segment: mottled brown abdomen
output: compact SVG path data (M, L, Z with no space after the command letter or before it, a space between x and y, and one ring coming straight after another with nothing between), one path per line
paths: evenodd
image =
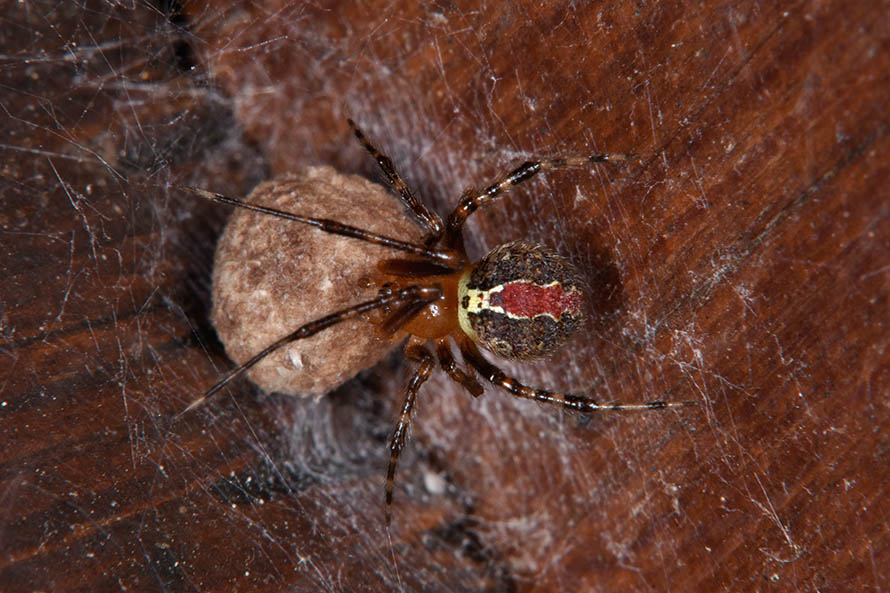
M493 250L464 274L459 285L459 320L463 331L482 347L506 359L527 361L548 356L565 342L582 324L583 316L584 288L574 267L564 259L545 247L519 241L503 245Z

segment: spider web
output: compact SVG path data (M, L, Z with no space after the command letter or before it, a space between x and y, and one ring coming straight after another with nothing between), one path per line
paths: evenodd
M645 77L640 99L625 110L633 130L599 139L584 125L569 129L558 115L564 106L541 90L566 84L566 95L592 97L579 111L590 121L619 113L626 107L545 65L497 58L510 47L492 45L498 16L442 5L406 16L393 7L339 6L337 19L324 8L300 2L182 4L9 2L5 8L2 110L8 132L2 143L4 282L0 319L8 363L0 392L23 428L13 437L18 457L2 483L7 509L29 500L24 519L7 510L0 546L10 559L1 582L7 589L148 588L155 590L249 589L306 591L449 590L665 590L651 575L683 562L681 544L695 531L681 503L703 457L724 487L720 504L763 527L756 545L764 568L795 561L802 551L775 500L782 495L762 452L745 445L727 401L757 397L762 386L747 375L746 357L775 357L773 384L806 400L807 352L761 321L755 281L734 281L743 253L730 247L701 268L650 257L660 241L646 226L680 224L669 200L641 210L651 192L673 192L704 210L716 199L706 165L690 162L675 182L651 172L672 167L659 159L538 179L469 223L468 246L473 255L520 235L548 243L588 272L598 311L588 330L549 364L506 368L531 385L574 391L595 390L600 401L697 400L716 453L705 453L690 419L677 412L579 418L490 391L476 401L438 372L421 391L413 433L398 473L392 549L382 527L382 488L388 441L409 367L397 353L319 401L262 394L244 382L188 418L175 415L230 366L208 322L213 246L229 212L183 195L175 186L192 185L238 196L266 178L316 163L375 178L374 163L348 138L346 116L361 123L423 198L444 214L466 187L481 186L530 154L659 146L659 100ZM718 291L735 294L724 330L714 330L713 310L676 313ZM735 331L749 332L730 376L714 364ZM538 136L515 138L511 130L526 117L537 120ZM474 63L469 79L455 64Z

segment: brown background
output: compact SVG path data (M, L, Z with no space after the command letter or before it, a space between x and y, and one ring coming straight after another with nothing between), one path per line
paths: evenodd
M0 36L0 250L0 589L7 591L388 591L401 584L406 591L878 591L890 588L888 336L890 282L888 180L890 62L887 5L878 2L590 3L405 3L145 4L115 9L107 3L6 2ZM174 416L230 366L208 322L212 249L228 211L175 190L186 183L241 196L260 180L313 163L374 177L375 166L347 134L346 116L359 120L428 202L444 214L466 187L481 185L528 156L602 151L646 153L642 161L547 176L474 218L468 246L476 256L504 240L527 237L550 245L577 263L596 288L592 303L598 312L587 330L550 365L515 370L534 384L577 390L591 387L602 400L695 399L697 409L580 418L491 391L475 401L439 374L422 391L412 439L400 465L391 550L381 522L386 448L408 367L397 353L318 402L261 394L245 381L179 422Z

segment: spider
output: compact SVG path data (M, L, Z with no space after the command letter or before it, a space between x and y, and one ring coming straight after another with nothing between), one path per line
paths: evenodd
M396 191L423 231L425 237L415 244L326 219L311 218L192 187L184 188L206 199L316 227L322 231L389 248L394 256L378 262L378 271L385 280L377 297L331 313L301 326L271 344L228 373L182 412L190 411L279 348L318 333L348 319L363 318L377 325L384 336L400 331L409 334L403 355L417 365L406 387L397 425L391 440L384 499L386 527L391 521L396 467L405 443L417 393L437 365L474 397L482 396L483 388L476 375L516 396L584 413L606 410L652 410L689 405L696 402L599 403L589 397L530 387L509 376L481 354L480 347L506 360L527 362L551 356L582 324L585 288L578 270L548 247L517 240L496 247L476 263L465 252L463 232L465 222L473 212L496 201L515 186L545 171L584 167L598 163L629 160L636 155L606 154L552 158L525 162L481 191L467 190L444 222L417 197L400 176L389 157L381 153L350 118L347 122L358 141L377 162L390 186ZM451 342L456 345L463 359L463 366L452 355Z

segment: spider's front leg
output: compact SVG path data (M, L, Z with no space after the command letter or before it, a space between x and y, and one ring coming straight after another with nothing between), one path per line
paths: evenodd
M333 313L305 324L271 344L248 360L229 372L218 382L205 392L203 396L190 403L177 417L181 416L200 405L236 378L242 375L273 352L286 345L312 336L326 329L349 319L353 319L369 312L395 304L406 306L414 306L418 304L427 304L440 298L441 294L439 288L413 285L391 293L383 294L372 300L360 303Z

